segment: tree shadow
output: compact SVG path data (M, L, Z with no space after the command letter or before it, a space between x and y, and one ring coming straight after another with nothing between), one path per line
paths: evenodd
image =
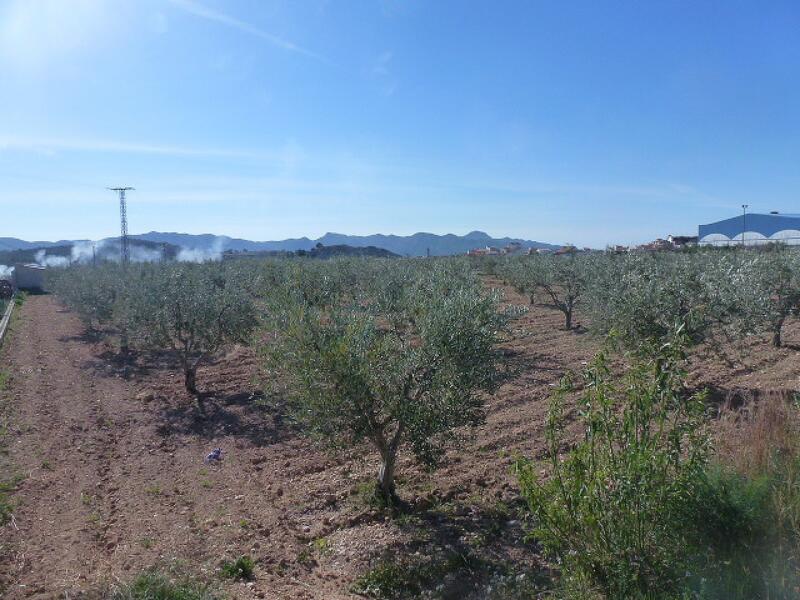
M75 342L90 344L94 344L99 342L103 339L104 333L100 331L92 329L85 329L80 334L74 335L67 335L59 337L57 340L64 343Z
M293 428L284 424L283 413L278 406L266 403L263 393L259 390L225 395L212 391L203 392L194 403L165 408L160 412L161 423L157 428L157 434L167 437L177 435L189 435L207 440L230 436L244 438L256 446L263 447L284 441L294 433Z
M133 378L141 378L158 372L181 372L181 366L177 351L138 351L130 348L126 353L114 350L108 349L95 354L93 358L85 362L83 367L101 376L110 377L120 377L126 380ZM86 333L72 338L67 337L62 341L93 341L89 336L93 334ZM206 364L211 366L217 363L216 359L209 359ZM102 332L99 337L96 341L102 341Z
M111 350L107 350L97 354L91 359L87 361L83 364L83 368L91 371L98 376L109 377L120 377L128 381L133 377L140 378L151 373L153 370L152 366L140 360L140 355L134 351L130 351L126 354Z
M404 503L395 511L393 523L406 535L391 544L374 558L373 562L393 565L400 571L408 574L410 586L417 593L435 589L436 597L459 599L476 596L475 592L488 585L496 586L503 578L518 589L509 591L523 592L513 597L531 597L520 590L522 580L527 589L546 589L552 585L552 572L538 559L539 547L527 541L520 516L524 513L524 504L519 498L507 503L498 501L496 505L441 500L439 504L422 507ZM528 565L519 561L520 552L532 558ZM404 574L397 577L402 581Z
M739 410L752 405L756 405L766 397L773 397L778 396L788 403L794 400L797 391L791 388L779 388L771 389L736 387L728 388L711 384L703 384L690 389L690 393L706 393L706 403L720 413L724 410Z

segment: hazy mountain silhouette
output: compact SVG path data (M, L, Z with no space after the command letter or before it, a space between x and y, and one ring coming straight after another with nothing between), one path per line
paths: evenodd
M407 236L377 234L365 236L358 236L335 233L327 233L318 239L296 238L274 241L255 241L210 234L199 235L171 232L152 232L130 236L135 239L206 251L244 250L257 251L285 251L310 250L320 243L325 246L378 247L402 256L423 256L429 253L435 256L462 254L474 248L490 246L499 248L517 242L524 248L558 248L554 245L535 241L504 237L496 239L481 231L473 231L463 236L452 234L440 235L422 232ZM45 242L41 241L30 242L14 238L0 238L0 250L24 250L69 245L72 241Z
M422 232L407 236L377 234L365 236L359 236L334 233L328 233L317 239L310 239L306 237L274 241L254 241L208 234L198 235L175 233L152 232L134 237L151 241L164 242L185 247L204 249L219 248L223 250L243 250L260 251L269 250L286 251L311 250L318 242L325 246L344 245L355 247L365 247L372 246L385 249L401 256L423 256L429 253L435 256L461 254L475 248L489 246L502 247L514 242L518 243L524 248L557 248L558 246L541 242L511 238L493 238L484 232L474 231L462 236L452 234L440 235Z

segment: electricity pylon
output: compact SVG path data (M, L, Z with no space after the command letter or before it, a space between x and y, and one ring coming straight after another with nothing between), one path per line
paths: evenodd
M130 256L128 232L126 200L126 192L136 188L130 187L119 187L115 188L106 188L112 191L118 192L120 204L120 213L121 229L120 244L121 260L122 264L128 264L130 261Z

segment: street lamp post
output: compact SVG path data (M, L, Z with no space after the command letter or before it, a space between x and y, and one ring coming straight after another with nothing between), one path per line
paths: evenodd
M743 211L743 219L742 240L742 245L744 248L745 242L746 220L746 211L749 205L745 204L742 205Z

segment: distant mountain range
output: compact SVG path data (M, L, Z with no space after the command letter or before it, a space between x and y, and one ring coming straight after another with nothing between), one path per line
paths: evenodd
M151 232L130 237L148 242L163 243L184 248L206 252L243 251L284 251L311 250L319 244L326 246L376 247L381 248L402 256L424 256L428 253L433 256L463 254L472 249L489 246L502 247L516 242L524 248L557 248L558 246L541 242L510 238L493 238L482 231L474 231L462 236L452 234L440 235L429 233L418 233L408 236L386 235L353 236L335 233L327 233L318 239L300 238L277 241L254 241L209 234L198 235L168 232ZM0 250L24 250L69 245L87 240L48 242L30 242L13 238L0 238Z
M89 240L61 240L56 242L40 241L27 241L15 238L0 237L0 251L30 250L60 246L70 246L75 243Z

